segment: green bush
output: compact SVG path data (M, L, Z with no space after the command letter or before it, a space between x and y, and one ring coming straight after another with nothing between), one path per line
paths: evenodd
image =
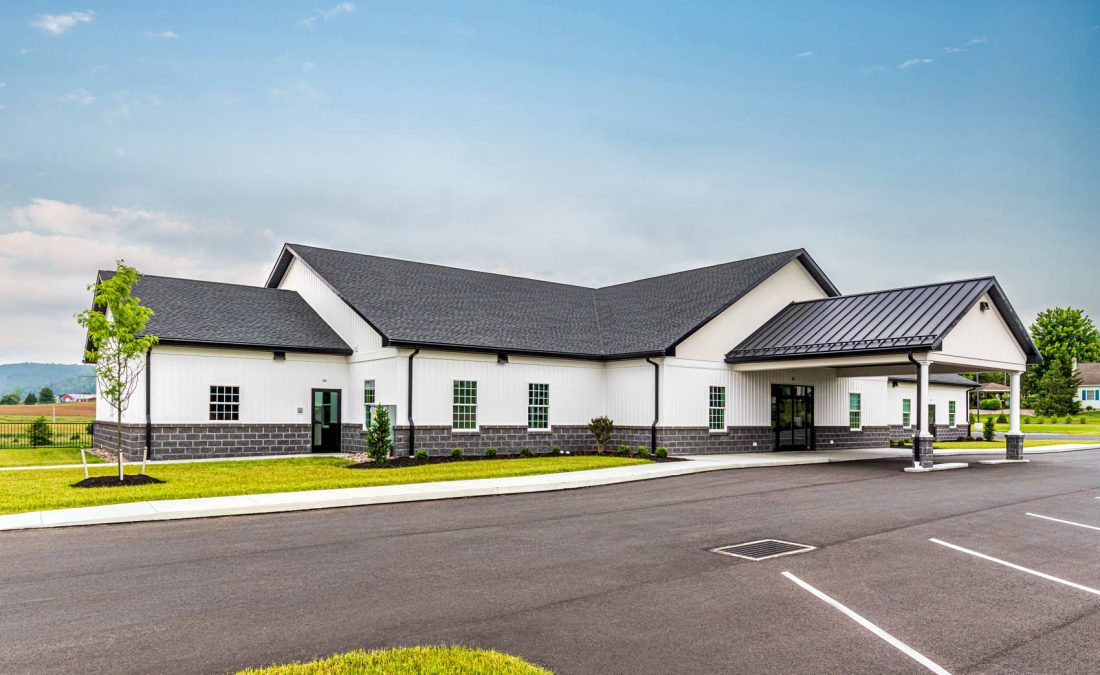
M667 458L669 453L667 448L664 447L660 447L655 450L655 455L660 458Z
M589 422L588 427L590 431L594 436L597 444L597 452L602 454L610 440L614 425L613 421L604 415L593 419Z
M522 457L528 458L533 457L533 453L529 447L522 447L519 454Z
M463 455L463 450L460 448L453 448L449 456L454 459L462 459Z
M498 452L496 448L491 447L486 450L485 456L488 458L495 458Z
M972 413L969 417L969 420L971 424L975 424L978 420L976 415Z
M1021 423L1024 424L1031 424L1033 420L1034 419L1030 416L1026 415L1022 415L1021 418Z
M637 456L640 458L645 458L649 456L649 449L643 446L637 446Z
M981 399L979 406L980 410L1000 410L1002 407L1001 401L996 398Z
M1073 422L1073 418L1069 416L1067 416L1064 420L1064 424L1072 424Z
M1046 422L1045 418L1041 417L1037 417L1035 420L1035 424L1041 425L1046 424Z
M52 444L52 432L49 425L44 417L38 417L31 425L29 431L29 439L32 447L39 447Z
M648 452L648 447L646 446L637 446L636 451L637 454L641 455L642 451L644 450Z
M619 447L619 454L623 456L628 456L631 454L632 450L631 446L622 443Z
M1008 419L1006 415L1002 414L1001 414L996 418L996 423L1001 424L1006 424L1008 423Z
M554 456L559 456L563 454L560 446L554 446L552 449L550 454Z
M390 419L388 411L384 406L380 406L375 409L372 423L367 433L365 441L368 456L375 462L386 463L394 448L394 443L390 429Z
M1086 418L1082 417L1081 417L1077 420L1079 424L1086 424L1087 422Z
M985 441L989 442L993 441L995 437L994 434L995 432L994 419L992 415L988 416L983 424L982 436Z
M427 460L429 455L427 451L423 449L415 451L415 459L420 460Z

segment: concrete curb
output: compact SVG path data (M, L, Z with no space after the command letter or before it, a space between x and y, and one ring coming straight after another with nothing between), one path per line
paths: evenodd
M151 501L0 515L0 531L171 520L271 513L436 500L566 490L686 475L723 470L818 464L892 458L910 458L910 451L886 448L829 452L780 453L696 456L682 462L652 464L526 476L338 489ZM1024 451L1030 454L1097 449L1100 445L1048 446ZM966 454L1004 453L1000 450L960 450L941 453Z

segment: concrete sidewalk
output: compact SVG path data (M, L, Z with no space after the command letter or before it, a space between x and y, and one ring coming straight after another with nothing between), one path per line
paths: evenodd
M650 464L528 476L262 494L151 501L0 515L0 530L14 530L256 514L497 495L563 490L686 475L719 470L786 466L912 457L908 449L875 448L860 450L739 454L694 456L687 461ZM1047 446L1024 450L1029 454L1095 449L1099 444L1065 446ZM939 450L936 455L975 454L1003 455L1004 450Z

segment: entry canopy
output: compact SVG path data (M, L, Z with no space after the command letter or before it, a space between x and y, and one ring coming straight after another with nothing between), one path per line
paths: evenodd
M741 370L768 370L782 368L830 367L852 369L848 374L885 375L911 371L910 357L932 361L936 372L1023 371L1026 365L1043 361L1023 324L994 277L972 279L791 303L728 353L725 360Z

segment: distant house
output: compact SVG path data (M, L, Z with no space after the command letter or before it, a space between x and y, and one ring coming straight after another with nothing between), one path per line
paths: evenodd
M1076 365L1075 373L1080 379L1078 390L1078 398L1084 410L1100 409L1100 363L1080 363Z
M63 403L69 403L93 401L97 400L95 394L63 394L58 398L58 402Z

